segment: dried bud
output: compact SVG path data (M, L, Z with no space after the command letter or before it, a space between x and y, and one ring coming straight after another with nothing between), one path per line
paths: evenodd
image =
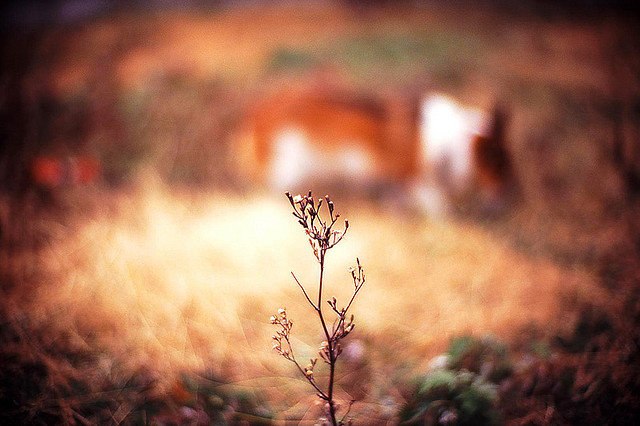
M345 232L347 228L348 230L349 224L348 220L345 220Z
M295 209L294 202L294 201L290 193L288 192L289 191L285 192L285 195L289 201L293 208L294 207Z
M308 214L312 216L312 217L316 215L316 212L312 204L308 204L307 207Z
M278 314L284 316L286 316L286 310L285 308L281 308L279 309L278 310Z

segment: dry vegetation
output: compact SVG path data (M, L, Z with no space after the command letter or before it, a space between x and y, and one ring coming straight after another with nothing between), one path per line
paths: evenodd
M268 319L273 307L285 303L291 316L297 320L296 345L306 359L315 349L302 342L317 340L312 321L290 281L289 271L294 264L302 281L311 281L314 272L306 241L290 221L286 203L259 196L247 198L228 194L186 196L148 187L130 194L108 196L104 209L91 218L67 225L51 221L41 225L55 235L27 261L37 261L40 270L25 301L21 291L4 301L9 323L25 321L30 330L43 330L48 341L29 348L30 356L41 362L40 344L65 344L96 357L92 375L117 376L123 383L142 370L154 380L154 393L171 392L187 372L206 372L240 389L248 386L272 396L268 403L281 415L304 416L305 404L291 412L278 412L289 404L294 407L305 394L304 383L288 378L292 374L269 350L272 331ZM356 252L368 266L369 284L357 302L362 363L377 365L354 385L349 376L338 378L341 396L348 400L347 392L373 404L388 396L395 405L403 402L389 381L421 372L431 358L445 349L451 337L463 334L493 334L510 341L527 328L541 329L540 338L571 331L583 302L604 303L603 293L587 270L561 268L548 261L526 257L478 226L450 223L442 224L354 205L347 210L350 217L357 217L349 238L333 250L326 272L331 294L345 298L352 284L343 276ZM82 366L59 366L56 359L50 360L63 376ZM274 386L289 386L293 391L283 392Z
M636 28L623 20L557 22L436 6L417 11L385 10L365 16L316 4L299 9L284 7L103 17L85 26L51 29L32 37L18 34L2 55L29 64L3 69L6 86L2 122L21 142L2 150L0 280L0 420L34 423L256 423L287 419L314 422L321 411L305 386L271 350L270 314L283 303L296 322L296 346L304 360L317 351L304 343L321 340L288 273L294 266L302 282L313 282L315 271L306 239L300 235L283 197L248 190L233 179L227 148L233 141L236 117L262 84L303 79L317 64L335 66L355 87L373 87L383 79L392 86L426 77L431 86L486 107L497 95L510 111L509 137L523 196L522 205L508 217L482 223L468 218L441 222L356 197L339 204L352 222L349 237L331 252L326 271L329 294L347 300L353 285L345 274L356 253L367 267L367 285L354 304L359 332L345 341L345 366L337 372L337 398L344 403L357 398L352 413L358 424L395 423L400 406L413 398L410 384L455 337L492 335L509 344L517 373L500 387L504 419L515 424L569 424L585 420L606 421L619 410L619 422L631 421L636 404L638 350L637 253L632 245L635 207L624 195L624 182L611 159L611 137L618 131L633 142L639 135ZM65 188L51 192L22 187L26 175L19 170L36 152L93 151L102 161L106 181L90 188Z

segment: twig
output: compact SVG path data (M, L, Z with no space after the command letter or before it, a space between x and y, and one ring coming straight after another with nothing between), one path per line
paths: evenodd
M302 291L304 295L307 300L316 311L318 311L318 307L312 302L306 291L293 272L291 270L291 275L292 275L295 281L298 285Z
M354 401L351 401L347 410L339 422L336 418L336 407L334 398L335 373L337 360L342 351L340 340L347 336L354 328L353 315L351 315L349 322L345 325L347 314L352 304L365 282L365 276L359 260L357 258L357 268L350 269L354 285L354 291L345 308L338 309L336 298L327 301L338 318L333 322L331 334L328 329L322 305L326 253L343 239L349 227L349 222L345 219L344 228L341 232L332 230L340 215L334 212L334 205L327 195L324 199L329 218L323 220L320 210L324 200L318 199L317 203L313 200L311 190L308 195L292 197L289 193L285 193L293 209L293 215L304 229L315 256L319 264L319 278L317 298L317 304L313 301L304 287L292 271L291 274L307 301L316 311L326 339L319 347L319 355L322 360L329 365L329 377L326 391L322 390L315 380L313 371L318 358L310 359L310 364L304 369L296 359L289 338L293 323L287 316L285 308L279 309L278 314L271 317L271 323L281 327L273 337L275 343L273 348L286 359L294 363L300 372L316 391L318 397L327 402L330 420L332 425L336 426L344 424L344 420L349 413ZM286 345L283 349L283 339Z

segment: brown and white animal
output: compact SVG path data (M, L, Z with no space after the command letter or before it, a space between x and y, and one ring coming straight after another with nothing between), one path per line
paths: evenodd
M451 210L452 204L473 200L478 207L489 209L502 208L515 189L511 159L505 145L505 114L498 106L490 113L478 108L467 107L442 94L431 94L423 99L421 104L420 137L422 166L421 171L422 180L414 189L414 198L428 210L434 212L444 212Z
M253 106L245 121L243 137L235 146L234 156L242 175L248 180L265 184L269 189L303 191L309 188L346 189L360 193L378 194L381 189L401 195L404 201L433 213L443 213L451 210L460 199L471 194L488 205L499 205L510 184L511 166L504 144L503 119L499 113L492 115L480 110L464 107L444 95L434 94L422 97L388 94L366 95L342 88L313 87L287 88L264 97Z

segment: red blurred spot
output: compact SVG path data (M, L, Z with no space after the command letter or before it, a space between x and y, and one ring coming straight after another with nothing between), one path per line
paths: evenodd
M44 156L40 156L33 161L31 167L31 172L34 183L43 186L50 187L54 187L61 184L64 176L64 168L62 163L60 160L50 157Z
M77 158L72 171L72 180L74 184L87 184L94 183L97 179L100 173L100 163L96 158L89 156L79 156Z

